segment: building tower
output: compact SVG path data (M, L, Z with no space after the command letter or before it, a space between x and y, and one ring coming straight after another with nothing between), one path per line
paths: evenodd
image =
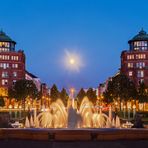
M24 79L25 77L25 55L23 51L22 50L16 51L15 48L16 42L14 41L2 31L0 31L0 88L4 88L8 89L8 88L13 86L17 80Z
M144 82L145 85L148 86L148 34L142 29L139 33L130 40L128 41L129 45L129 50L123 51L121 54L121 72L128 76L134 82L137 87L139 86L140 82Z

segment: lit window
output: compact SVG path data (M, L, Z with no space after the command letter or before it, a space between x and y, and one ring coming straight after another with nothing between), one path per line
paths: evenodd
M133 76L133 72L131 71L129 71L129 76Z
M133 68L133 63L128 63L128 68Z
M140 83L144 83L144 79L140 79Z
M147 41L136 41L138 42L134 42L134 50L147 50Z
M144 71L140 70L137 72L137 77L140 77L138 78L143 77L144 77Z
M12 68L18 68L18 64L12 64Z
M138 62L140 63L136 63L136 67L141 69L145 67L145 62Z
M2 79L2 85L7 85L8 84L8 80L6 79Z
M134 55L127 55L127 59L134 59Z
M7 78L8 76L8 72L4 71L6 72L2 72L2 78Z
M144 54L136 54L136 59L145 59L146 57L146 55Z
M17 77L17 72L13 72L13 76L16 77Z
M13 80L13 85L15 85L16 81L17 80Z
M0 63L0 67L4 69L9 68L9 63Z
M3 68L6 69L7 68L7 64L5 63L3 63Z
M17 60L18 62L18 56L11 56L11 60Z

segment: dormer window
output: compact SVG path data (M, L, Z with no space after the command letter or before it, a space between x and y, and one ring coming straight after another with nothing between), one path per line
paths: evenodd
M130 40L128 42L130 46L130 51L147 51L148 49L148 34L142 29L139 33Z
M15 46L16 42L14 41L7 35L2 31L0 31L0 52L6 52L11 51L15 51Z
M147 50L148 46L146 45L148 45L147 41L135 41L134 44L134 50L143 50L141 51Z

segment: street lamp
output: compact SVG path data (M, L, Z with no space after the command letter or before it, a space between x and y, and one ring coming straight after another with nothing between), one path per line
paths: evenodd
M15 112L15 120L17 117L17 112L18 106L16 105L14 106Z
M131 107L132 106L128 105L128 120L130 120L130 117Z
M136 105L134 103L133 108L133 119L135 117L136 113Z
M12 105L10 104L8 108L9 108L10 120L12 116Z
M126 113L125 115L126 111L126 106L124 104L123 109L124 119L126 117Z
M23 106L19 105L19 117L21 120L21 111L22 107Z
M75 90L76 89L72 88L70 90L70 95L72 102L72 106L74 109L75 104L74 95Z

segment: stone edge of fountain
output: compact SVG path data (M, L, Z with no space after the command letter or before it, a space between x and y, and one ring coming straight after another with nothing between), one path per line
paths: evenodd
M110 140L148 140L148 129L115 129L112 128L108 129L0 129L0 140L16 139L21 140L40 140L59 141L85 141L98 140L96 141L103 140L105 141Z

